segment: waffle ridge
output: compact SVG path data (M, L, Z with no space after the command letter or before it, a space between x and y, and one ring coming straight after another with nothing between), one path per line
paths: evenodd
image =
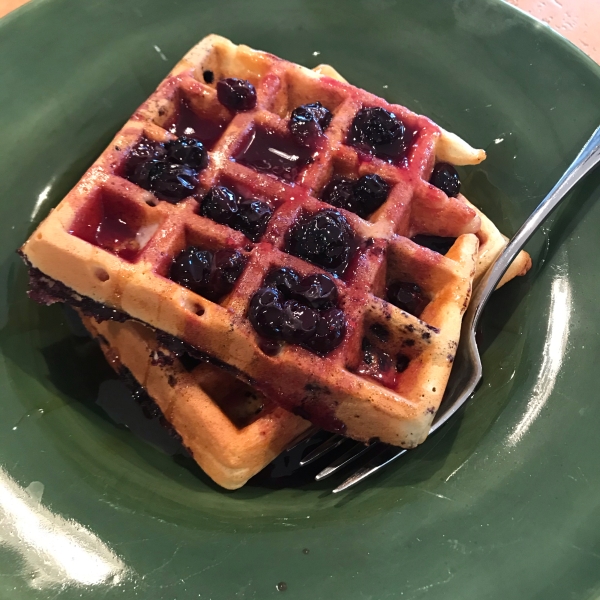
M333 69L322 65L313 71L213 35L204 39L182 59L147 101L138 109L83 178L32 235L21 251L31 265L80 294L115 308L140 321L179 338L226 363L245 376L252 385L285 408L325 428L365 442L376 438L398 446L413 447L424 440L442 397L456 349L462 315L467 308L481 244L495 242L486 259L501 250L500 234L489 221L486 236L481 236L483 216L461 195L453 199L427 182L436 161L451 160L456 164L478 164L485 155L423 117L346 83ZM248 321L248 304L270 269L286 266L303 275L327 272L287 252L289 231L299 218L332 207L318 198L333 175L356 177L375 172L392 186L388 199L367 219L339 208L355 234L355 250L347 271L335 281L347 327L343 343L324 357L296 345L267 347ZM209 120L218 133L208 142L209 164L199 175L198 193L176 204L163 201L125 178L129 153L145 138L159 143L176 139L177 120L185 108ZM295 107L318 100L334 114L320 145L291 182L246 166L240 160L257 130L288 139L287 120ZM235 249L245 256L246 265L230 294L216 304L167 279L170 266L177 253L191 245L206 249ZM398 116L411 134L411 143L402 161L396 165L367 154L345 143L353 117L363 107L382 107ZM201 195L215 185L227 185L243 196L266 201L274 211L263 235L254 243L241 232L199 215ZM363 339L389 356L406 356L409 365L388 387L361 372ZM234 114L217 102L215 85L223 76L249 79L258 91L256 109ZM388 283L397 280L415 282L430 300L419 319L383 300ZM130 234L125 244L105 248L91 234L109 220L123 222ZM417 244L410 239L418 234L457 238L445 257ZM527 255L522 256L512 275L528 270Z

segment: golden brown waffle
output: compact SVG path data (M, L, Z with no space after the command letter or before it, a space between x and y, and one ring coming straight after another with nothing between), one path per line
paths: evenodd
M109 363L119 373L124 366L156 403L167 420L181 436L183 444L203 470L217 483L226 489L238 489L268 464L293 441L310 427L310 423L284 410L223 370L208 363L199 363L188 369L176 358L172 364L160 365L153 363L150 356L159 351L155 335L151 329L133 321L122 323L111 321L97 323L94 319L83 317L84 324L90 333L100 341L100 345Z
M330 76L334 71L323 67L322 74L211 35L191 50L126 124L88 172L23 246L22 253L41 278L49 302L57 281L68 289L75 304L88 297L180 339L231 366L271 399L322 427L364 441L374 439L411 448L424 440L443 393L453 361L463 312L467 307L477 256L481 218L462 197L452 198L427 182L436 159L476 165L485 155L427 119ZM332 207L317 199L334 174L355 177L375 172L393 186L386 202L367 219L340 209L355 234L356 248L349 268L336 282L347 329L342 344L323 358L296 345L265 345L247 319L249 301L272 267L290 267L305 275L324 271L286 252L287 234L301 216ZM225 182L245 197L261 198L275 210L262 239L254 244L241 233L199 215L199 201L192 196L175 205L162 201L124 178L129 154L145 138L159 142L174 139L177 121L185 107L212 124L209 165L199 176L200 191ZM240 164L252 135L267 131L282 139L288 137L287 120L295 107L318 100L334 114L324 142L305 167L283 179ZM167 279L173 257L190 245L213 250L233 247L246 255L247 263L232 292L216 304ZM403 160L396 165L368 155L345 143L352 120L361 106L386 108L398 116L414 136ZM248 79L257 89L256 109L233 115L217 101L214 83L224 77ZM417 283L430 301L418 319L383 300L387 284L397 280ZM390 378L364 364L364 339L383 356L402 357L402 368ZM445 257L410 240L417 234L457 239Z

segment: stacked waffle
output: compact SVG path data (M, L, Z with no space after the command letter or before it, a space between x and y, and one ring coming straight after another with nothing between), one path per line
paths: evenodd
M311 70L211 35L191 50L136 112L75 187L20 249L31 270L31 296L42 303L69 302L90 318L87 323L115 364L126 366L153 397L206 472L224 487L238 487L310 424L366 442L374 439L411 448L424 440L440 402L450 372L474 277L480 276L506 243L497 228L461 195L454 165L478 164L486 155L425 118L348 84L328 66ZM233 397L248 393L255 390L263 408L253 417L236 425L229 411ZM528 271L530 258L522 252L504 280ZM184 354L202 361L188 373L179 361Z

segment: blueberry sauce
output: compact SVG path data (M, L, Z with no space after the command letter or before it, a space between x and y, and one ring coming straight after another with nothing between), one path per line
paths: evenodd
M130 178L134 183L151 192L159 199L175 204L194 193L197 182L197 170L177 163L161 160L150 160L139 165Z
M237 194L225 186L216 186L211 188L203 199L201 205L200 214L218 223L233 227L237 219L239 212L239 199Z
M238 215L239 230L243 233L251 240L255 242L259 240L263 234L272 215L273 210L268 203L252 199L242 199L239 204L239 217Z
M133 261L141 249L140 240L140 234L143 227L143 214L137 205L126 201L121 197L106 190L102 190L98 198L92 200L82 209L78 213L69 231L73 235L129 261Z
M394 389L397 385L397 381L398 372L394 361L391 356L382 350L374 346L367 338L363 338L362 345L362 360L356 372L361 375L366 375L374 379L389 388Z
M248 142L241 151L236 155L235 160L241 164L248 166L260 172L268 173L288 182L295 181L302 169L312 161L312 153L310 149L298 143L290 136L283 136L276 132L268 129L256 128L250 136Z
M286 300L282 305L282 339L287 342L300 344L305 343L310 343L311 339L315 336L318 323L320 319L320 314L314 309L307 305L294 300Z
M264 337L274 339L278 339L282 338L283 323L284 317L282 307L282 295L276 288L262 287L254 295L250 303L249 319L257 332Z
M164 126L172 133L179 137L183 135L198 140L209 150L213 148L227 126L227 122L220 121L211 119L201 116L193 110L187 100L181 99L175 116L172 121Z
M356 209L354 195L354 180L348 177L336 176L328 183L321 193L321 200L336 207L351 211L357 213Z

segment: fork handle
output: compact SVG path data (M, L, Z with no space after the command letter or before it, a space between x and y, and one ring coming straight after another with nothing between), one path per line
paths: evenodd
M469 314L473 327L477 324L483 307L510 265L529 239L551 213L582 178L600 162L600 127L598 127L564 174L548 194L531 214L488 270L475 290L471 300Z

